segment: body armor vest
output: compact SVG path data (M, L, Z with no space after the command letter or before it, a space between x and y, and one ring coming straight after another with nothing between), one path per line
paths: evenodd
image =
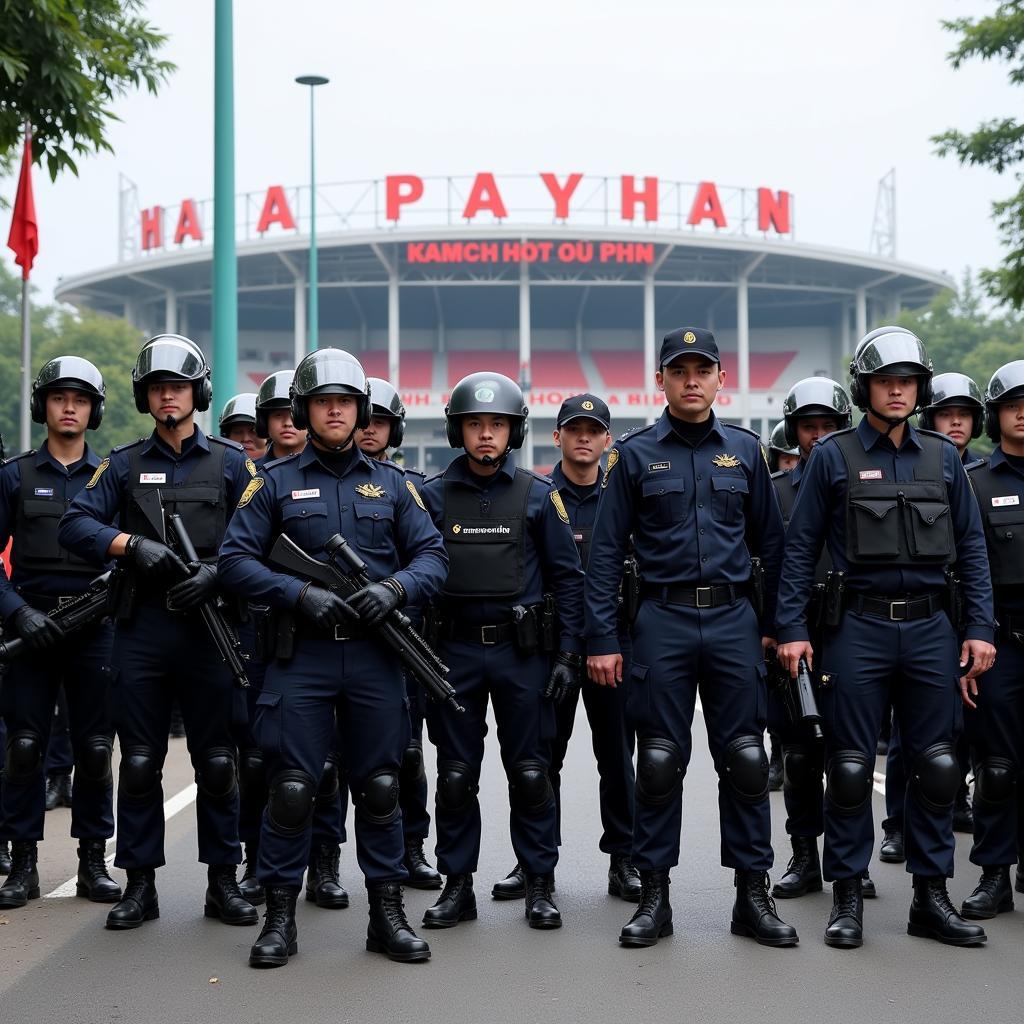
M970 470L970 480L978 500L986 538L993 587L1018 586L1024 584L1024 482L1014 473L992 472L987 463L983 463ZM1007 500L1015 497L1018 503L1012 504Z
M781 471L771 475L779 502L784 527L784 531L788 531L791 518L797 495L797 489L794 485L790 471ZM825 583L829 571L833 568L831 557L828 551L827 543L824 543L815 570L815 583Z
M522 591L525 573L526 516L529 493L534 477L518 467L513 481L492 498L486 498L474 489L458 482L444 480L444 540L450 562L449 572L443 593L448 597L508 598L517 597Z
M914 481L899 482L884 479L883 472L871 460L856 432L852 431L832 435L846 462L848 477L846 504L846 556L852 565L866 566L883 564L892 567L952 563L956 556L951 513L943 471L943 446L946 442L922 432L918 434L922 449L920 465L914 470Z
M15 540L13 562L16 567L38 572L80 575L84 577L95 576L98 570L94 564L64 549L58 542L58 525L71 500L60 495L63 483L55 473L41 469L36 465L34 456L29 455L19 461L20 485L13 536Z

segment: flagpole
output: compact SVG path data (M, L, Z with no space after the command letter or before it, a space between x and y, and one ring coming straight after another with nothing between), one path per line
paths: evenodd
M31 343L30 316L30 287L27 273L23 276L22 295L22 351L20 449L22 452L29 450L31 429L30 410Z

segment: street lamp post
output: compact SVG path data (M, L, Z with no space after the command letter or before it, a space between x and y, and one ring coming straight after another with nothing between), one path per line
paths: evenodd
M308 312L307 319L308 345L309 351L314 351L318 346L318 271L316 229L316 189L314 95L315 87L329 83L329 78L318 75L301 75L294 80L299 84L309 86L310 106L310 224Z

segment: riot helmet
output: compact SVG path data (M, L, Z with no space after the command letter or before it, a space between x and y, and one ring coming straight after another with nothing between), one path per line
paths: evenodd
M141 349L132 372L132 383L137 411L144 414L149 413L148 384L170 380L190 381L192 385L194 412L202 412L208 410L212 397L211 372L205 357L198 345L184 336L173 334L162 334L149 339Z
M789 444L786 434L786 426L785 421L780 421L772 430L769 436L768 451L768 461L771 472L777 472L779 468L779 455L787 455L799 457L800 451L798 446Z
M508 450L516 450L522 447L526 436L528 411L521 388L513 380L501 374L488 371L479 371L462 378L453 388L445 409L447 439L451 448L464 448L461 424L461 419L464 415L485 413L508 416L511 421Z
M788 447L798 447L796 428L797 420L807 417L826 417L836 420L838 429L847 429L852 421L850 399L845 389L835 381L826 377L808 377L797 382L789 389L783 404L783 420L785 441Z
M322 440L312 432L308 415L308 398L315 395L340 394L356 396L357 402L356 430L368 427L370 416L370 395L366 375L359 361L349 353L335 348L317 349L303 358L296 368L290 388L292 419L297 428L306 430L317 439Z
M1024 360L1015 360L1001 366L993 375L985 392L985 426L988 437L995 443L999 443L1001 438L998 409L999 404L1024 400Z
M371 376L368 380L370 389L371 415L386 418L390 421L390 428L387 447L396 448L401 446L404 436L406 410L396 390L386 379Z
M903 328L880 328L859 344L851 366L850 396L857 407L866 412L870 411L894 427L910 418L917 409L925 407L931 403L932 365L923 344L917 336ZM915 377L918 384L915 408L909 413L894 420L877 413L870 407L870 385L867 377L878 375Z
M267 376L261 384L256 397L255 408L255 431L260 438L268 439L269 434L267 413L275 409L291 409L290 387L294 376L293 370L281 370Z
M52 390L73 389L89 395L92 407L87 427L92 430L98 429L101 423L105 406L105 387L101 373L92 362L77 356L62 356L50 360L41 367L33 383L31 392L30 409L33 422L44 425L46 421L45 393Z
M242 424L255 427L256 415L256 405L257 395L253 393L242 393L229 399L224 407L219 420L219 429L222 436L227 436L225 431L232 426Z
M970 410L972 414L972 438L980 437L983 426L984 403L980 389L973 379L966 375L958 372L946 372L935 376L932 381L931 403L919 413L919 423L924 429L935 430L934 411L942 407L962 407Z

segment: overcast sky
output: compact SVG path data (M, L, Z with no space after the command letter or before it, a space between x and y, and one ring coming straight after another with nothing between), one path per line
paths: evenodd
M235 0L236 185L239 192L308 181L308 98L293 76L314 71L332 78L318 93L318 176L322 182L377 177L388 174L559 173L658 175L662 178L789 189L795 196L797 240L865 251L869 245L878 178L896 167L898 258L959 275L965 266L994 265L1000 254L989 203L1014 191L1014 180L934 156L931 134L1019 111L1023 92L1007 85L1004 66L974 64L954 72L944 60L954 38L940 28L940 18L987 13L995 3L940 0L720 0L714 4L674 0L520 0L487 4L450 0L337 3L326 0ZM80 160L80 178L67 175L54 184L38 169L34 178L42 247L32 278L48 299L58 278L116 262L118 172L137 182L143 207L213 195L213 3L208 0L149 0L147 16L170 37L165 53L179 68L158 97L135 93L116 104L121 121L109 131L115 154ZM13 200L15 180L0 182L4 195ZM0 214L2 240L9 230L9 211Z

